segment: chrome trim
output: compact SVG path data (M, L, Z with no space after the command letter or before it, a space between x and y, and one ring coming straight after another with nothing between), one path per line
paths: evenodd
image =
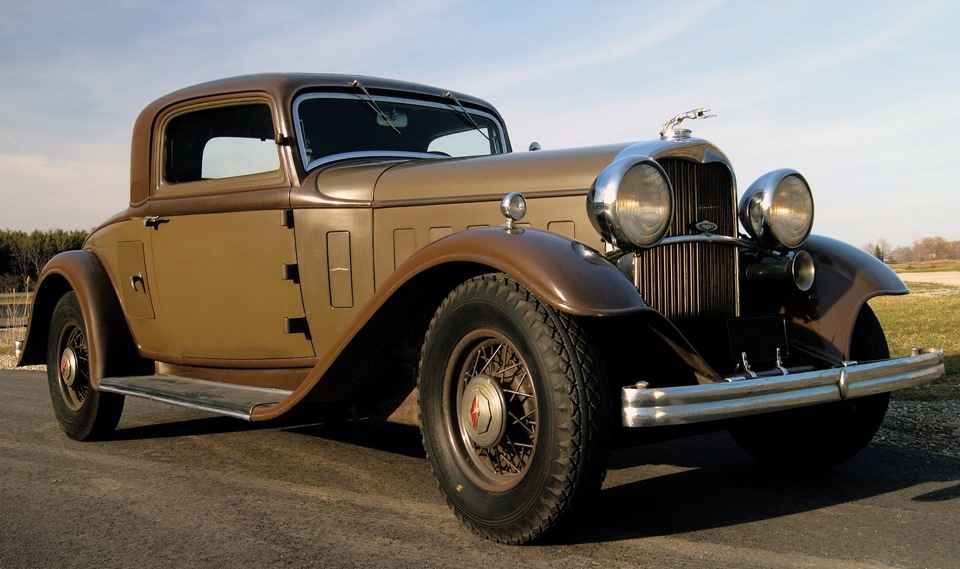
M810 185L802 175L795 170L786 168L767 172L751 184L741 198L737 208L739 221L751 236L760 243L772 249L795 249L801 246L812 231L815 211L815 205ZM783 227L772 224L773 211L778 207L774 200L781 183L792 176L802 183L810 202L810 208L808 214L806 233L797 243L784 243L778 234Z
M690 243L695 242L724 244L736 247L745 247L759 251L767 252L769 251L758 244L752 241L741 238L722 235L692 234L690 235L672 236L664 238L659 245L666 245L682 243Z
M259 405L271 405L282 401L291 395L292 391L279 389L233 384L173 376L164 373L151 376L134 376L102 378L97 386L100 391L116 393L218 414L249 421L255 407Z
M622 424L627 427L650 427L687 424L728 419L837 401L892 391L928 383L944 375L943 349L924 349L917 355L863 364L846 362L843 367L732 382L661 388L639 388L632 386L621 388Z
M669 230L673 219L674 193L671 181L663 167L651 158L642 156L631 156L617 159L608 165L598 174L587 195L587 211L594 229L609 243L617 248L635 251L656 247ZM642 243L635 242L624 230L626 215L619 212L621 191L624 181L634 168L647 166L658 176L665 192L661 194L667 201L667 214L659 219L659 226L655 232L646 236L646 241Z
M377 159L438 159L449 158L437 154L403 151L354 151L350 152L327 155L312 161L307 165L307 170L311 170L318 166L338 161L356 159L376 158Z

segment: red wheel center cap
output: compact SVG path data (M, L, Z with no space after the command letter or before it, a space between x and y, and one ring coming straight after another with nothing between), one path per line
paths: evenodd
M475 396L473 399L470 411L470 417L473 428L476 430L478 426L479 416L480 413L479 396Z

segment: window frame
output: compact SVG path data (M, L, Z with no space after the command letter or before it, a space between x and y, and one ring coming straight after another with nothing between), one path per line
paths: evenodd
M355 151L325 155L308 161L304 142L305 138L300 117L299 106L303 101L311 99L330 99L353 100L361 104L368 101L367 97L359 94L339 92L322 92L312 91L299 94L293 101L291 111L297 142L297 152L306 172L325 164L342 160L368 157L376 158L440 159L449 157L435 153L383 150ZM453 103L436 102L413 97L383 96L373 95L373 99L379 104L405 104L440 109L459 114L461 109ZM462 158L508 154L505 127L495 113L471 107L465 110L467 114L480 116L490 121L495 128L499 149L499 154L487 154L457 157Z
M151 196L156 197L170 197L188 195L225 193L277 187L290 187L290 180L287 170L287 161L283 145L277 143L277 138L280 131L280 123L274 103L269 97L251 94L243 96L218 97L199 101L194 101L166 110L156 119L152 150L154 182L151 186ZM167 130L173 120L195 112L220 108L251 105L265 105L269 110L273 127L273 133L277 156L277 170L222 178L206 179L184 182L171 182L166 179L165 173L168 143Z

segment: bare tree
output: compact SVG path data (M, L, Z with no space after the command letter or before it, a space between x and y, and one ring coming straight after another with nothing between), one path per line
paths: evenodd
M937 236L933 237L925 237L914 243L915 255L918 261L933 261L947 259L950 257L946 254L949 248L948 243L943 237Z

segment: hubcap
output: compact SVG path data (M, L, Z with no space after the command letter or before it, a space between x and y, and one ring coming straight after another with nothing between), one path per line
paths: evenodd
M506 406L503 393L498 384L485 375L478 375L470 380L464 390L461 406L460 420L462 428L476 445L482 448L489 448L498 444L503 436L506 424Z
M77 374L77 355L71 347L66 347L62 354L60 364L60 378L67 387L73 387Z

